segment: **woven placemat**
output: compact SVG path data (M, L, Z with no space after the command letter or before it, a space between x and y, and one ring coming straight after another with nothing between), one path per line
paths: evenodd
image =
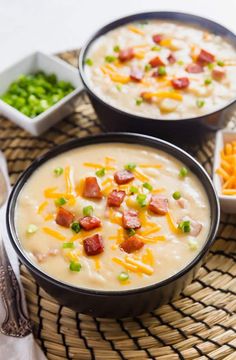
M155 311L138 317L119 320L95 318L80 314L60 305L41 288L36 283L25 267L21 265L21 275L28 305L29 313L34 324L34 333L38 342L49 359L55 360L64 359L97 359L101 360L130 359L151 359L166 360L189 359L217 359L232 360L236 359L236 216L222 215L221 224L217 239L209 254L204 266L199 271L196 278L175 301L161 307ZM78 100L78 105L74 113L52 128L42 136L35 138L0 116L0 147L7 159L12 185L27 166L38 156L57 145L75 138L100 133L102 128L86 95L82 93ZM214 143L213 135L204 145L194 150L196 157L211 174ZM77 51L64 53L59 56L76 66ZM236 128L236 119L232 119L228 125L231 129Z

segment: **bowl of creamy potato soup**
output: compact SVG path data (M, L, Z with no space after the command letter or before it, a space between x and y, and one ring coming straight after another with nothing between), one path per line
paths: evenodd
M168 12L157 12L135 15L120 19L106 26L96 33L83 49L80 55L80 73L85 86L100 118L110 130L122 130L143 131L159 134L165 131L170 137L175 129L187 131L194 126L198 131L203 125L211 130L222 126L222 121L219 117L221 110L236 102L236 36L221 26L211 21L197 16Z
M33 274L40 285L60 302L81 312L98 316L119 317L138 314L150 310L167 301L180 292L193 277L207 250L212 243L218 226L219 216L218 201L210 179L203 168L191 157L182 150L164 141L143 135L119 133L96 136L71 142L58 147L34 162L17 182L10 197L7 214L7 225L11 240L20 258Z

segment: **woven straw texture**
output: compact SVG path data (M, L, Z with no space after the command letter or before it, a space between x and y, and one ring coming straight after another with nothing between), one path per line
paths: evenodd
M166 360L189 359L217 359L232 360L236 359L236 216L222 215L221 224L217 239L209 254L204 266L199 271L196 278L175 301L158 309L154 312L137 317L119 320L95 318L76 313L69 309L61 306L38 286L25 267L21 266L22 281L24 286L30 315L34 325L34 331L36 339L49 359L55 360L64 359L97 359L101 360L108 359L151 359ZM102 128L85 94L81 94L78 100L78 106L73 114L52 128L42 136L34 138L7 120L0 117L0 147L7 159L12 185L27 166L38 156L57 145L75 138L100 133ZM192 149L197 159L202 163L209 173L211 173L214 144L213 135L205 144L197 149ZM76 66L76 51L59 55ZM231 129L236 128L236 119L232 119L228 125Z

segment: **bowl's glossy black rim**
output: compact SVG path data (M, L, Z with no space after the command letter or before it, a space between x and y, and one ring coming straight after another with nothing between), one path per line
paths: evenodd
M114 20L101 28L93 34L82 48L79 55L78 66L79 71L82 82L89 94L102 104L112 110L117 112L121 115L130 116L136 119L140 119L152 121L160 121L171 122L176 121L184 123L188 120L196 120L200 121L206 117L211 116L219 112L228 108L236 102L236 97L229 101L223 106L205 114L200 116L195 116L186 118L176 119L151 118L146 116L138 115L118 108L105 101L101 98L90 88L84 70L85 59L87 52L93 41L102 35L115 28L133 21L145 19L163 19L177 21L199 26L220 35L229 40L230 43L236 47L236 34L231 31L222 25L212 20L196 15L187 13L167 11L154 11L152 12L145 12L131 15Z
M76 139L64 144L58 146L48 152L35 160L24 172L17 181L10 195L7 206L6 217L6 224L9 237L12 244L19 257L26 266L40 277L47 281L71 291L87 294L101 296L124 296L128 294L136 294L148 291L165 286L173 282L187 273L202 259L213 243L217 232L220 218L220 212L219 201L211 180L204 168L191 156L183 150L163 140L155 138L150 136L132 133L107 133L109 134L96 135L80 139ZM157 283L139 288L124 290L109 290L107 291L82 288L67 283L54 278L49 275L36 266L27 256L21 246L17 235L14 221L15 209L17 198L21 190L28 179L39 166L58 155L73 149L93 144L108 143L112 142L121 143L128 143L149 146L167 153L175 157L186 165L189 169L195 173L207 192L211 209L211 227L207 238L205 244L193 260L186 266L177 273L168 278Z

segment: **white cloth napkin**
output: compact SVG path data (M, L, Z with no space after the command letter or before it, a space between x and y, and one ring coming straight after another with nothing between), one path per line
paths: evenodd
M6 360L46 360L46 358L41 350L35 341L32 334L29 335L23 338L16 338L4 335L0 332L0 358L4 358ZM20 282L19 269L19 265L18 261L17 256L11 245L10 241L7 235L5 223L5 214L6 206L0 209L0 231L4 240L5 247L7 251L12 267L19 282ZM5 160L1 152L0 153L0 168L3 172L8 183L8 187L10 191L10 185L8 176L7 167ZM5 315L5 310L1 298L0 299L0 325L4 321ZM25 298L22 290L22 299L26 308Z

